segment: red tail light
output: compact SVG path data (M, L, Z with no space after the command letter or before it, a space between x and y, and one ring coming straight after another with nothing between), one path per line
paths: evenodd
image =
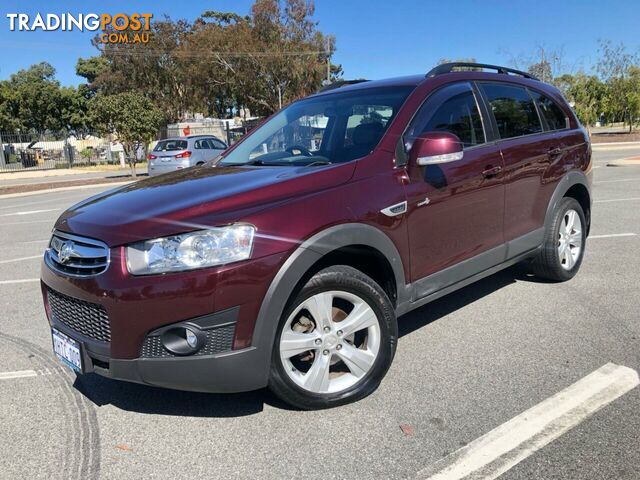
M192 154L192 152L190 151L186 151L175 155L175 158L189 158Z
M157 158L157 156L152 154L148 154L147 157L148 160L152 160Z

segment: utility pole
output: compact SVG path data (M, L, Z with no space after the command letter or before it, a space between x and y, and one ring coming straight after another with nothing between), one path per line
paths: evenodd
M330 60L330 41L329 37L327 37L326 42L326 46L327 66L327 77L326 79L327 85L331 83L330 78L331 63Z

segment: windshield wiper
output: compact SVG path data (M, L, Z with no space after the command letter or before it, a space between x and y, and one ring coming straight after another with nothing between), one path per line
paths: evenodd
M322 166L331 165L332 163L331 161L325 160L319 160L303 166L307 167L318 166Z
M291 166L291 164L289 163L267 162L260 160L255 159L242 164L238 164L238 165L251 166Z

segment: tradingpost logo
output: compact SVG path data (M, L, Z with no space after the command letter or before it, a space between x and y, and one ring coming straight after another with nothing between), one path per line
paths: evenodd
M77 14L67 13L56 14L52 13L31 15L24 13L6 13L10 31L102 31L97 38L99 42L107 44L138 43L149 43L150 22L153 16L149 13L139 13L127 14L121 13L113 14L81 13Z

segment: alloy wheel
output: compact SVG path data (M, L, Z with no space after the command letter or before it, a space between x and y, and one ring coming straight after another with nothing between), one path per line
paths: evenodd
M570 209L565 212L559 228L558 237L558 244L557 244L559 260L562 267L567 270L571 270L579 259L582 249L582 223L579 215L574 209Z
M279 345L280 358L287 375L300 387L314 393L336 393L350 388L363 378L372 368L380 351L381 333L378 318L369 304L357 295L342 291L326 291L311 296L298 305L284 323Z

